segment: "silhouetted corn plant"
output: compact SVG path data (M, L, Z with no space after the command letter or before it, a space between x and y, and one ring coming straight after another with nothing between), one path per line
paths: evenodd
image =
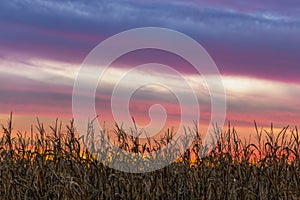
M101 158L109 162L114 162L118 159L126 159L122 156L118 157L107 146L104 137L108 130L104 129L98 138L92 125L95 119L89 122L87 130L87 137L78 138L73 119L64 129L57 119L50 127L50 132L46 132L43 124L38 119L35 129L31 129L29 137L25 132L13 132L12 114L6 125L2 125L3 133L0 138L0 199L300 199L300 167L299 162L300 146L300 139L297 127L289 130L288 126L283 128L279 133L275 132L272 124L269 130L260 128L254 123L256 134L256 142L252 143L241 138L237 133L236 129L229 124L227 129L223 131L215 126L215 134L221 137L215 137L216 145L209 153L208 146L202 144L202 137L195 122L195 128L185 128L186 134L192 133L195 137L191 146L186 146L187 150L176 161L164 168L156 171L139 174L126 173L109 168L107 163L100 162L97 158ZM148 137L144 140L138 138L144 132L135 126L127 131L117 124L114 129L115 139L107 138L121 149L132 153L143 153L155 162L150 153L161 148L172 140L175 134L174 129L168 129L160 139ZM176 153L180 150L171 148L169 153ZM89 145L94 148L92 153L87 150ZM101 154L97 154L97 148L102 148Z

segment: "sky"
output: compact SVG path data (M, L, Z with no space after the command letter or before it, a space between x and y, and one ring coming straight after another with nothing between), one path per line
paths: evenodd
M130 29L145 27L158 27L171 29L187 35L203 46L215 62L221 74L227 97L227 105L226 122L230 121L238 129L244 130L253 129L253 121L256 120L259 126L268 127L272 121L276 127L299 125L300 119L300 65L300 1L265 0L263 4L258 0L247 1L231 0L225 2L220 0L186 1L180 0L150 1L124 0L54 1L38 0L11 0L1 2L0 11L0 123L5 123L11 111L13 113L15 129L28 130L37 117L49 124L57 118L66 121L72 119L72 97L73 85L81 65L88 54L100 43L111 36ZM129 53L121 57L112 64L97 89L96 100L96 109L100 116L100 121L112 122L114 120L111 113L110 98L116 78L132 67L147 63L158 62L172 67L184 75L197 92L203 124L210 119L210 101L209 94L199 75L188 62L171 53L157 50L146 49ZM154 84L140 89L133 94L129 112L140 126L146 125L151 121L147 111L155 104L162 104L167 112L167 126L177 124L181 114L176 97L165 88ZM183 94L190 91L181 91L181 82L172 75L159 70L153 71L134 71L136 79L150 78L154 81L166 80ZM135 79L126 83L122 87L134 87Z

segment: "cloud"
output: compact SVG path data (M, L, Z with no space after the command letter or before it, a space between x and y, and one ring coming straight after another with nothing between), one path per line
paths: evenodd
M112 35L128 29L147 26L155 26L169 28L185 33L202 44L215 61L224 78L224 82L228 95L228 117L240 123L259 118L264 122L271 118L279 121L296 123L299 118L299 100L300 48L300 7L298 2L292 0L285 2L267 0L263 6L259 0L249 1L228 0L225 4L222 0L189 1L169 0L165 1L101 0L82 1L76 0L70 1L13 0L1 2L0 10L0 112L15 110L25 113L58 113L71 115L72 86L80 65L88 53L100 42ZM98 90L97 99L97 105L101 113L108 113L109 102L115 78L127 70L137 65L155 61L172 67L187 76L193 86L201 93L198 97L203 105L205 117L209 118L207 106L210 102L207 91L188 62L169 53L149 49L142 51L137 51L126 54L113 63L110 73L104 78L104 82ZM167 90L152 85L141 89L135 94L136 102L144 102L146 106L158 101L165 103L176 114L174 99L169 94ZM158 81L161 74L175 86L177 90L183 94L188 91L183 91L178 80L162 71L138 73L135 77L142 78L146 75ZM146 111L146 107L134 105L131 107L140 115ZM130 88L134 85L133 81L121 86Z
M278 42L279 46L287 48L286 52L293 53L291 46L296 50L300 49L293 40L298 38L300 24L298 18L286 16L281 13L260 12L254 11L245 13L235 9L231 9L217 1L211 3L204 1L197 6L185 2L163 1L150 2L124 1L89 1L89 3L81 1L42 1L38 0L30 1L15 1L4 2L0 9L1 23L3 29L0 35L0 39L3 53L4 49L11 51L20 51L34 55L67 61L80 62L94 46L104 39L121 31L133 28L147 26L156 26L170 28L186 33L205 45L216 54L216 58L225 53L211 47L216 43L224 44L235 53L247 54L239 51L245 47L252 47L251 52L261 49L262 53L271 51ZM233 5L248 6L252 7L252 4L240 5L236 1L231 1ZM262 46L269 46L265 50ZM252 44L254 39L256 45ZM244 62L250 60L244 59Z
M73 69L75 67L67 63L55 62L44 60L32 60L25 63L19 61L15 63L11 61L10 66L2 62L2 66L6 66L0 75L0 112L5 113L12 111L21 114L25 114L37 116L40 115L72 116L72 96L73 84L76 77L76 73L67 73L69 69ZM227 117L234 122L245 124L250 123L255 120L265 123L269 120L276 122L285 123L298 123L300 110L299 109L300 105L298 101L300 97L300 85L281 82L277 82L249 77L235 76L226 76L222 76L224 86L227 94ZM147 112L152 105L159 103L165 106L171 119L176 119L180 111L178 101L174 94L188 95L193 91L182 88L182 81L175 76L170 74L163 74L147 71L132 71L132 76L136 77L134 82L122 82L119 86L123 92L135 87L135 83L146 77L153 82L168 82L173 89L174 95L171 91L158 85L150 85L140 88L134 92L130 104L131 111L134 116L141 117L141 122L148 118ZM110 110L111 104L111 98L114 87L122 76L129 70L111 66L102 79L99 84L96 95L96 108L103 118L107 120L113 120ZM200 113L206 123L210 118L210 95L205 83L200 77L193 74L186 74L185 76L196 93L200 104ZM21 70L24 66L28 67L26 72ZM194 108L189 108L192 117ZM208 78L213 80L215 76L208 76ZM125 105L119 105L121 110ZM15 65L15 69L10 67Z

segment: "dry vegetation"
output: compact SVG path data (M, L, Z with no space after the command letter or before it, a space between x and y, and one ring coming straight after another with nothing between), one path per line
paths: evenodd
M67 127L67 131L63 132L60 123L54 123L51 127L51 132L46 133L42 124L38 122L36 127L29 135L19 132L17 137L12 137L12 122L10 118L7 125L2 125L3 133L0 139L0 199L7 199L300 199L300 141L298 130L285 128L279 133L273 133L272 127L267 131L258 129L255 124L257 141L254 145L240 139L235 130L229 126L227 130L221 131L216 129L216 134L222 134L216 146L207 156L200 158L205 148L201 147L201 138L196 130L196 139L191 148L181 158L181 162L176 162L160 170L152 172L139 174L121 172L107 167L96 159L88 152L82 150L82 139L76 137L73 121ZM119 139L119 146L131 152L150 151L167 142L170 138L170 133L153 144L144 144L133 137L127 137L123 129L117 126L115 132Z

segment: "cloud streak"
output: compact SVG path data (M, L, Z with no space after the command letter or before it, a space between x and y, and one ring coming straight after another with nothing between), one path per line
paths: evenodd
M14 111L20 115L49 116L57 117L62 116L72 118L72 84L77 76L74 72L72 78L70 73L67 79L65 73L60 73L61 67L51 68L50 66L70 66L66 63L52 63L47 61L39 60L21 64L17 62L20 65L34 65L32 69L36 74L30 72L19 74L1 74L0 89L0 109L2 113L8 113ZM226 76L222 76L224 86L226 90L228 107L227 118L232 121L241 124L251 125L253 120L261 121L260 122L268 125L270 118L273 121L283 125L292 123L296 124L299 123L300 113L300 105L298 101L300 97L300 84L290 84L246 77ZM141 88L135 92L130 103L131 115L137 117L137 121L143 124L147 122L149 109L153 104L162 104L168 112L169 119L174 124L180 114L180 107L176 98L172 92L163 88L158 85L150 85ZM106 73L99 84L96 95L96 107L97 113L101 114L101 120L114 121L110 110L112 93L115 86L121 76L126 70L121 68L112 67ZM197 94L200 106L201 117L200 122L207 123L210 119L210 95L203 80L192 74L184 75ZM159 82L162 78L171 84L175 89L175 93L184 95L191 92L182 90L178 81L173 75L152 73L142 71L135 71L134 77L142 78L148 73L147 77L155 82ZM120 85L126 90L134 86L134 82ZM52 69L52 73L46 72L44 76L36 76L42 73L44 66L47 70ZM37 70L35 65L41 66ZM119 105L121 109L125 105ZM210 79L215 79L211 75ZM194 108L190 108L192 113ZM61 80L59 82L52 80Z
M146 1L118 0L114 1L102 0L81 1L77 0L71 1L14 0L1 2L0 13L0 112L8 112L12 110L25 114L33 113L46 115L50 113L55 113L71 116L72 88L76 75L81 63L89 52L100 42L112 35L128 29L147 26L155 26L169 28L185 33L203 45L215 61L222 75L228 95L228 118L245 124L258 117L265 122L269 117L276 121L298 123L299 115L299 100L300 48L300 7L298 2L290 0L285 2L267 0L263 6L259 0L245 1L230 0L225 3L219 0L206 1ZM205 119L209 118L208 112L209 98L206 91L192 66L183 59L169 53L148 49L148 50L132 52L123 56L113 63L111 73L101 86L97 99L99 110L104 113L110 113L105 108L110 106L109 100L112 90L113 79L118 73L138 65L154 61L171 66L187 76L196 89L200 90L199 99L203 105ZM164 102L169 108L170 113L176 114L175 104L170 96L162 90L154 87L144 88L136 95L138 105L145 101L145 107L132 104L132 108L139 116L146 112L150 104L159 101ZM158 79L161 73L174 84L180 85L175 79L162 71L158 73L148 72L136 75L142 77L146 74ZM148 95L151 90L155 95ZM123 87L130 87L129 83Z

